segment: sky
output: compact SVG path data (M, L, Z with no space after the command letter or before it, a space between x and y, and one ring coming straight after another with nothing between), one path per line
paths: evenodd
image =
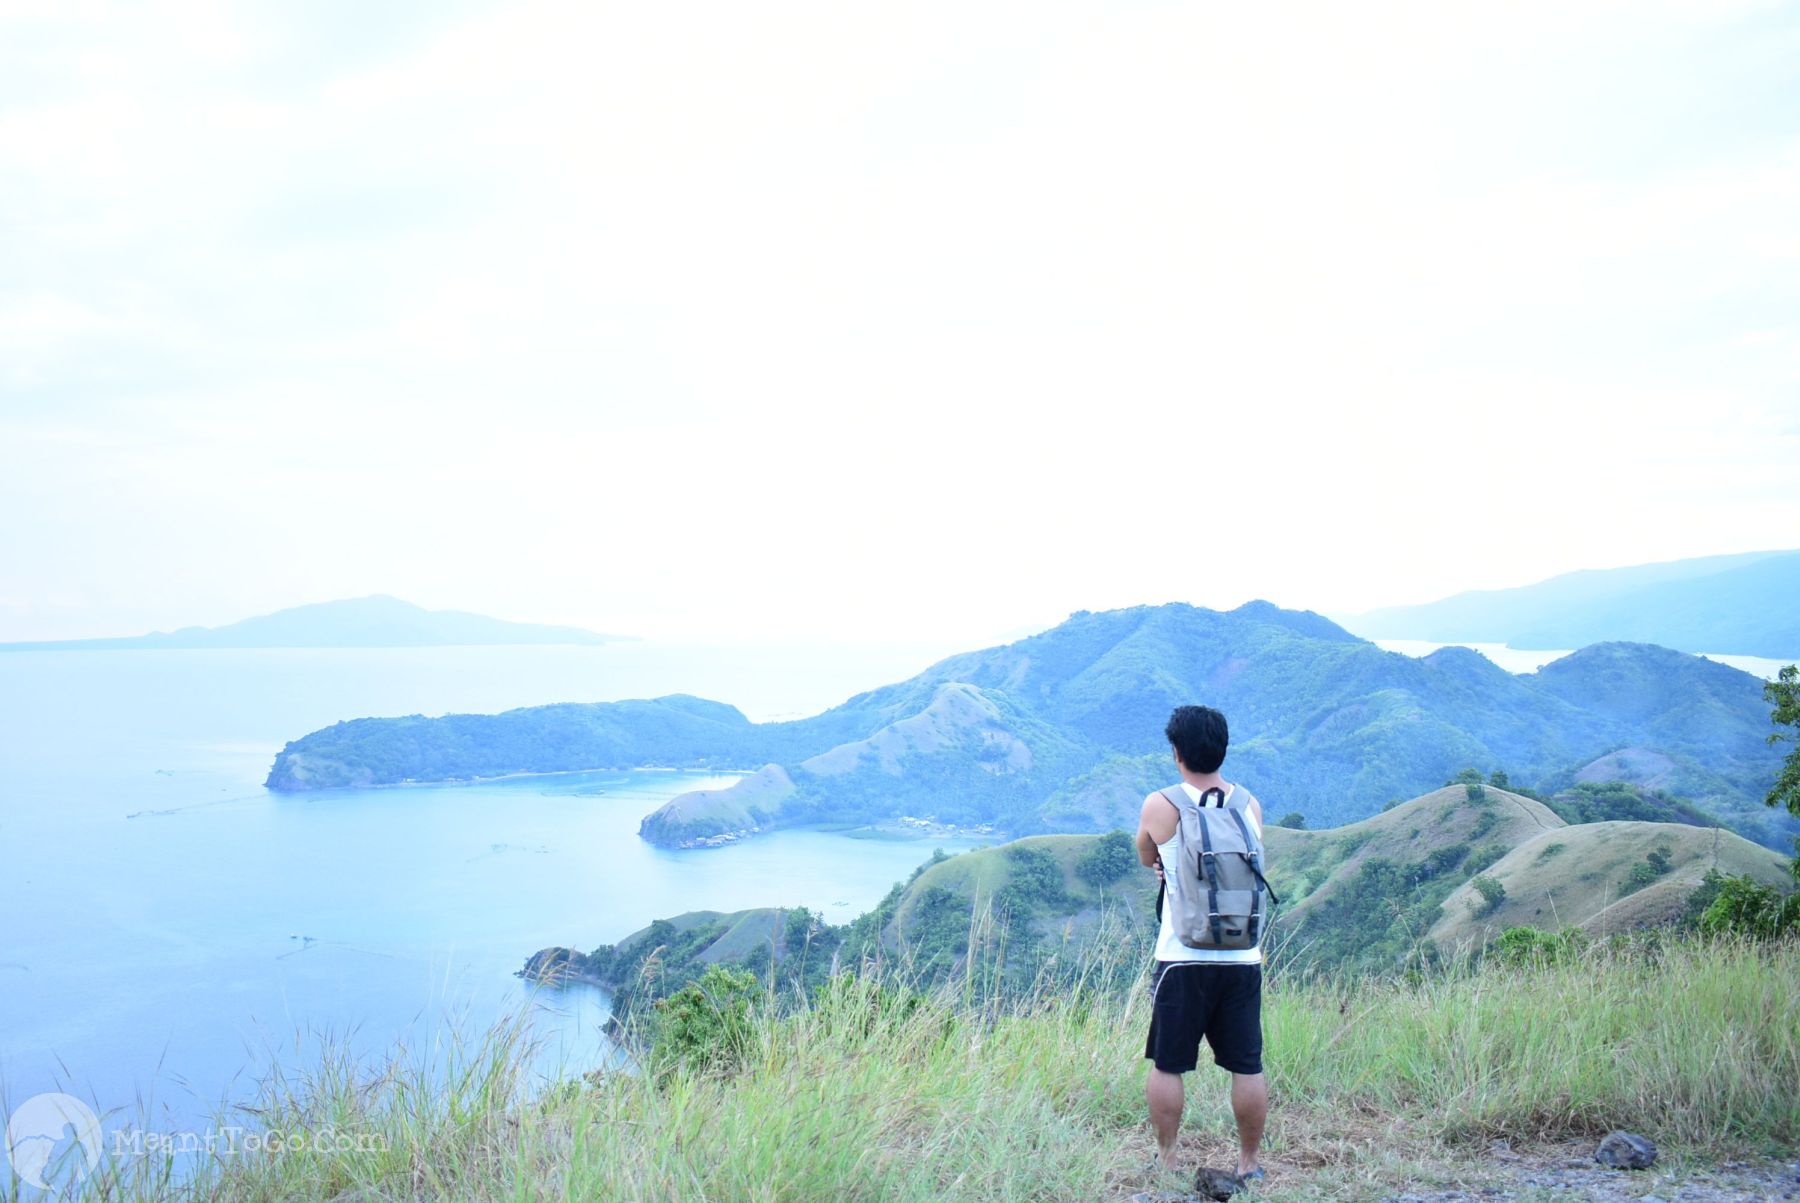
M0 640L97 636L229 621L289 605L385 591L425 605L675 640L980 643L1085 610L1177 600L1224 608L1254 597L1335 614L1529 582L1568 570L1800 544L1800 5L1725 2L1471 5L986 4L122 3L0 1Z

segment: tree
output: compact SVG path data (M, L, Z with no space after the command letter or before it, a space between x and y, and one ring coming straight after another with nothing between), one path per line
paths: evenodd
M1775 707L1770 719L1775 725L1793 730L1774 732L1767 737L1770 744L1786 741L1796 742L1796 746L1788 755L1776 780L1764 802L1771 807L1784 805L1790 814L1800 818L1800 665L1791 664L1781 669L1776 680L1764 683L1764 698ZM1790 870L1796 878L1800 878L1800 837L1796 837L1794 857L1790 864Z
M1504 902L1506 897L1504 886L1498 880L1484 874L1474 877L1471 884L1480 896L1480 903L1473 899L1468 900L1475 917L1484 917L1497 911Z
M1097 837L1093 844L1077 861L1076 872L1087 883L1097 888L1107 886L1124 876L1139 864L1135 846L1130 835L1121 830L1115 830Z
M1578 928L1570 928L1558 934L1543 931L1527 926L1514 926L1506 929L1488 948L1488 954L1503 963L1515 965L1538 963L1550 963L1571 958L1582 950L1587 936Z
M1712 934L1731 934L1765 938L1773 938L1800 926L1800 893L1784 899L1776 888L1758 882L1748 875L1722 877L1717 883L1717 892L1699 919L1701 929Z
M1306 818L1300 811L1291 811L1284 815L1275 822L1275 826L1298 830L1306 830Z
M1488 783L1499 789L1510 789L1510 781L1507 773L1501 769L1496 769L1490 775Z
M730 1074L741 1064L753 1042L762 990L752 972L713 964L698 978L667 998L657 1001L653 1024L652 1057L660 1063L681 1062L712 1072Z

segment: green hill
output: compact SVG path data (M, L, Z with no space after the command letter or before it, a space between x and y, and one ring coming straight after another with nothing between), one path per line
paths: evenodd
M652 700L599 704L558 704L488 715L461 714L436 717L364 718L341 722L289 743L277 758L264 784L270 789L289 791L396 784L417 781L454 781L575 767L624 769L644 766L741 767L754 762L759 745L757 728L736 708L682 694Z
M1268 877L1282 901L1268 946L1272 963L1290 972L1393 972L1479 950L1510 926L1605 935L1687 919L1691 900L1710 870L1778 885L1790 881L1783 857L1720 828L1681 823L1610 820L1572 825L1538 800L1495 787L1459 784L1440 788L1351 825L1316 831L1267 827ZM1014 990L1103 953L1127 973L1147 959L1155 929L1156 880L1140 863L1124 831L1100 835L1044 835L932 860L854 923L834 927L803 910L688 914L659 922L576 960L575 969L614 990L619 1012L678 988L712 964L736 964L763 972L778 963L784 981L815 986L834 969L871 962L899 966L915 980L936 981L967 970L971 955L988 964L995 989ZM1492 902L1477 878L1499 886Z
M1800 658L1800 612L1791 603L1800 592L1800 550L1707 557L1616 569L1574 572L1520 588L1469 592L1424 605L1389 608L1342 618L1344 625L1364 636L1450 642L1489 642L1536 649L1578 648L1597 642L1623 640L1654 643L1688 652L1749 655L1781 659Z
M1177 604L1077 615L1051 630L1016 643L950 658L905 681L860 695L815 717L786 723L751 724L732 708L691 698L530 708L493 716L356 720L307 735L283 748L268 777L271 789L299 789L639 765L754 769L777 765L792 788L761 786L753 804L737 793L680 799L645 821L644 837L676 845L800 823L875 823L911 814L963 825L991 824L1010 834L1100 830L1126 822L1147 790L1166 784L1171 773L1161 728L1173 706L1199 700L1223 708L1232 721L1231 769L1278 813L1299 809L1313 825L1346 824L1436 785L1468 765L1554 788L1596 774L1599 762L1628 753L1656 766L1658 784L1774 844L1783 830L1758 804L1777 767L1759 680L1719 664L1645 645L1608 644L1582 650L1529 677L1508 674L1473 652L1451 647L1421 660L1386 652L1318 617L1257 602L1226 613Z

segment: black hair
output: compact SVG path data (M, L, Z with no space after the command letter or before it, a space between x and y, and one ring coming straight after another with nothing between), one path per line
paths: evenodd
M1218 710L1206 706L1187 705L1176 708L1171 715L1164 733L1187 771L1204 774L1217 771L1224 761L1229 741L1228 725L1225 716Z

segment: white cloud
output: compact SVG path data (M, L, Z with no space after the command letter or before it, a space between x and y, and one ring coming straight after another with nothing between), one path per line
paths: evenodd
M1172 5L647 6L521 3L363 26L357 9L57 7L18 20L0 64L17 83L0 108L0 410L0 582L12 637L164 627L363 591L615 630L780 637L888 632L959 640L1095 607L1171 599L1354 608L1530 579L1571 568L1783 544L1800 525L1790 250L1800 239L1800 129L1767 116L1800 22L1761 6L1243 7Z

